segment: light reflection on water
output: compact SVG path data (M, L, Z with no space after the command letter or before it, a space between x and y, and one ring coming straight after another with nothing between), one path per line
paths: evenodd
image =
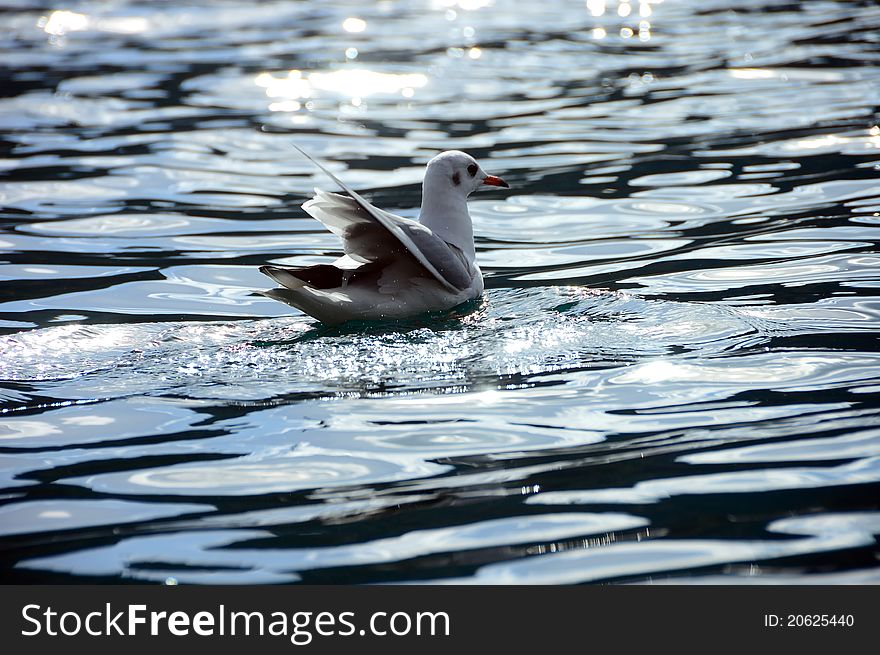
M142 5L115 2L7 10L0 38L7 92L0 100L0 284L0 528L4 579L28 581L141 580L215 583L440 581L498 583L623 581L876 582L880 362L876 349L880 211L877 34L880 12L869 2L800 3L765 11L764 2L640 2L533 3L433 0L417 3L197 3ZM298 207L324 177L291 152L295 140L384 208L414 217L424 163L440 149L464 148L512 183L511 192L472 198L478 258L488 282L484 298L455 313L392 325L327 328L253 292L267 285L256 266L331 262L339 245Z

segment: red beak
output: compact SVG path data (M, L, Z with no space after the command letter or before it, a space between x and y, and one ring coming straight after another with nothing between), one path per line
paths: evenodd
M509 184L499 177L490 175L483 179L482 185L496 186L500 187L509 188Z

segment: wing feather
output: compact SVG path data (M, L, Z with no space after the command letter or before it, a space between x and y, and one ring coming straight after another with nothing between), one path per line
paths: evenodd
M313 199L304 204L303 208L332 232L343 238L346 255L357 261L375 261L403 248L445 288L455 294L470 287L471 277L463 258L454 252L451 246L420 224L384 211L373 206L320 163L293 143L295 148L338 184L351 198L319 191Z

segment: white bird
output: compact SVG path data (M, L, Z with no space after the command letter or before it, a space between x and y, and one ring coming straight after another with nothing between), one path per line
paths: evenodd
M422 204L418 222L392 214L373 206L305 152L296 148L338 184L350 197L315 189L315 196L302 206L305 211L342 239L344 255L332 263L305 267L263 266L258 269L282 286L260 293L299 309L327 324L336 324L351 320L401 319L429 312L447 310L480 296L484 287L481 271L476 263L472 223L467 206L467 196L483 185L510 188L501 178L486 173L470 155L459 151L445 151L428 162L423 185Z

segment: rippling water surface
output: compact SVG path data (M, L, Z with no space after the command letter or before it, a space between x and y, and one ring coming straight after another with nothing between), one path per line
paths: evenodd
M297 582L880 582L876 535L880 533L880 118L880 10L874 2L459 0L355 2L74 2L53 7L21 0L4 4L0 30L0 553L4 581ZM299 207L315 185L333 187L290 147L293 141L308 149L383 208L415 217L424 163L441 149L463 148L512 184L510 192L483 192L470 202L486 295L451 316L395 324L330 328L253 292L271 285L257 265L330 262L339 244Z

